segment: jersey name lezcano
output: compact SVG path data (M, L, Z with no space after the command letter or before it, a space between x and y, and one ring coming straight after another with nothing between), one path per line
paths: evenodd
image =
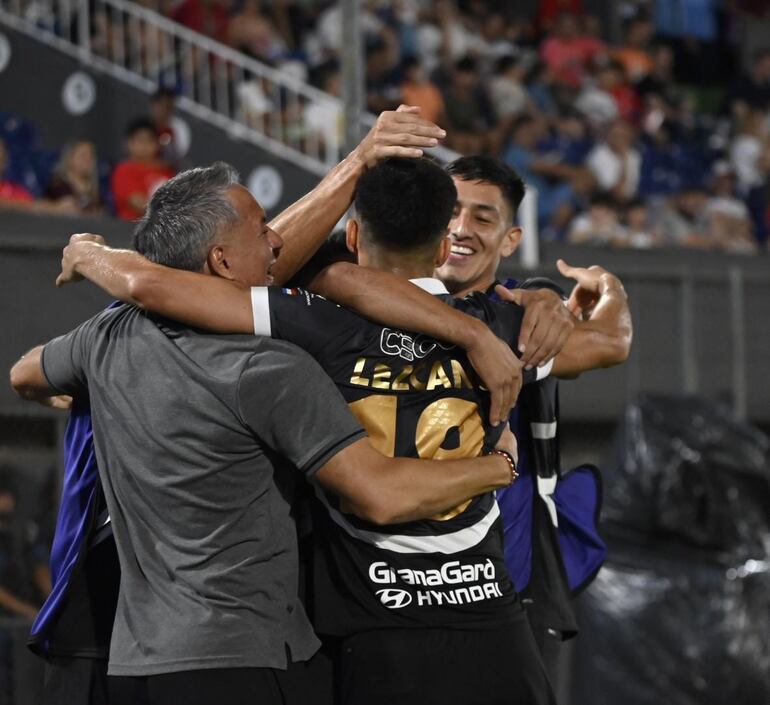
M397 361L393 366L364 357L359 357L355 363L353 373L350 379L350 384L375 389L394 391L431 391L440 387L447 389L467 389L482 388L471 381L471 377L466 371L460 361L454 359L434 361L431 365L425 363L399 365Z

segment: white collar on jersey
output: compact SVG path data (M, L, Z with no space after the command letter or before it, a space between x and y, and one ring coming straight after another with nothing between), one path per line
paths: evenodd
M435 295L444 294L450 294L442 281L436 278L428 277L411 279L409 281L428 293Z

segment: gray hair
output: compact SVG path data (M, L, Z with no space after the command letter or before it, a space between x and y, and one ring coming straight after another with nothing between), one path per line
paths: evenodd
M209 250L221 228L235 223L238 218L237 212L227 197L227 191L238 182L239 176L234 168L222 161L205 168L195 168L182 172L159 187L151 198L145 214L134 231L134 249L154 262L179 269L199 272L203 269Z

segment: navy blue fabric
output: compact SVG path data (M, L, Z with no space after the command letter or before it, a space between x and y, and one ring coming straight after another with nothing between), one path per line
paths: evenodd
M558 518L557 536L562 559L570 589L576 592L589 583L597 573L606 556L606 545L599 534L598 518L601 501L601 486L599 472L589 466L582 466L563 475L557 474L556 490L553 496ZM530 421L517 406L511 414L510 424L519 441L519 478L513 486L497 491L497 499L503 519L505 561L517 592L523 591L529 583L532 572L533 506L536 496L537 469L525 450L532 444ZM509 289L515 289L519 282L509 278L502 285ZM496 294L491 294L492 300L500 300Z
M553 498L556 507L559 525L557 532L559 546L570 590L574 593L579 591L593 579L606 558L607 550L606 545L598 530L599 511L601 506L601 484L599 472L594 466L584 465L567 472L558 480Z
M97 490L98 473L93 443L90 409L89 403L75 400L73 404L64 437L64 474L61 499L51 553L50 566L53 589L40 611L31 629L30 646L33 650L45 653L49 651L51 634L66 597L71 574L87 547L93 515L93 505Z

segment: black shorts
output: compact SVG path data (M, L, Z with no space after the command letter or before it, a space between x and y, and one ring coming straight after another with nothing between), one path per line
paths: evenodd
M45 657L42 705L105 705L109 704L107 678L107 660L98 658L64 657Z
M535 642L526 620L521 620L503 630L488 631L432 630L379 630L354 635L343 640L340 650L338 668L338 705L497 705L548 705L556 703Z

